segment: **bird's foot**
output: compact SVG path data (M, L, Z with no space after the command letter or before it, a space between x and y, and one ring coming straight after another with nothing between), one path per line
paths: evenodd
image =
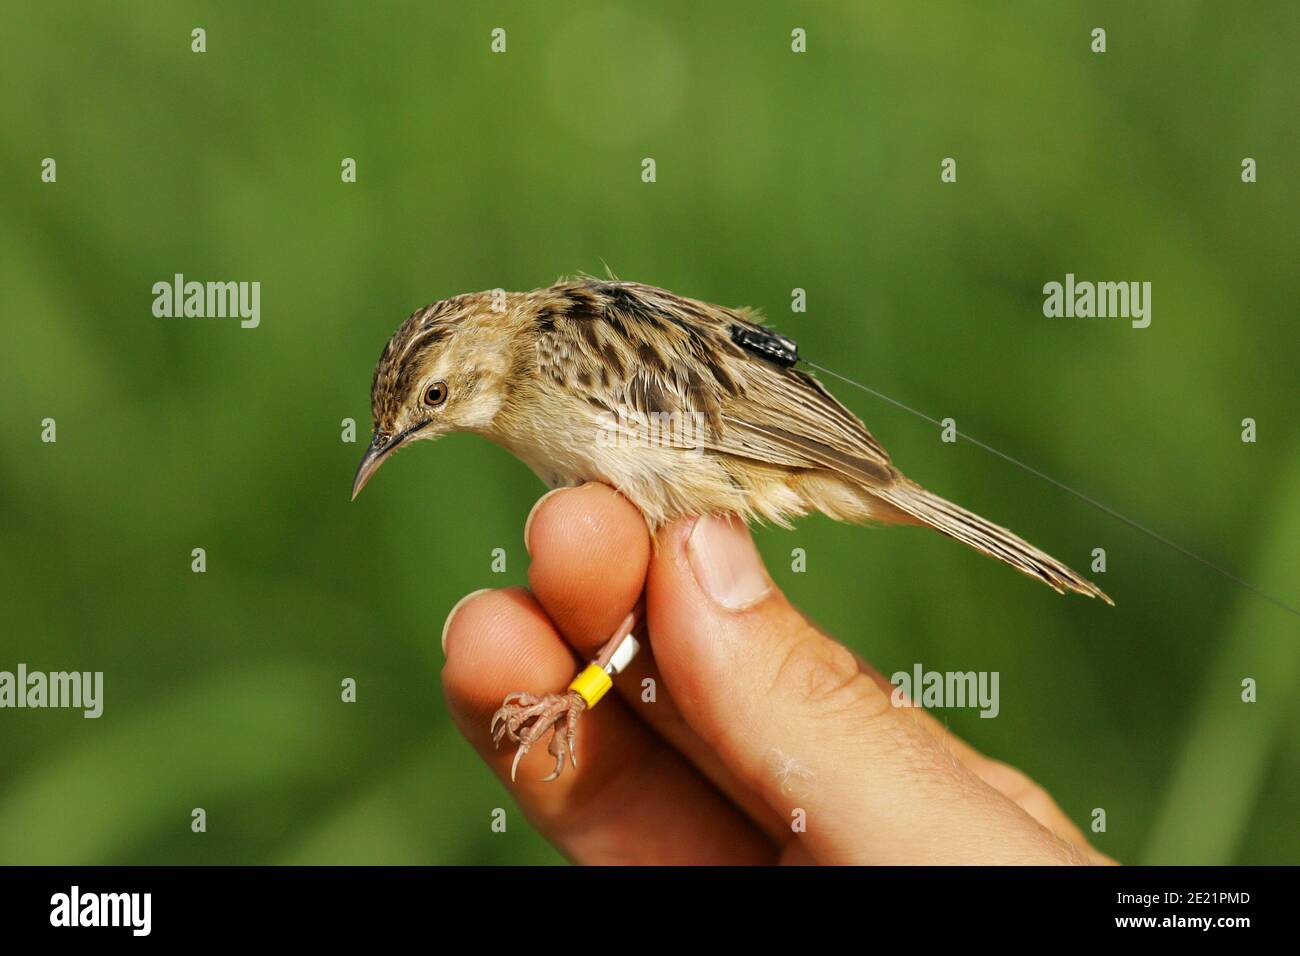
M553 731L547 750L557 761L551 774L544 778L544 782L556 779L564 769L566 756L576 769L575 743L577 720L587 705L583 697L572 690L562 694L551 694L539 696L521 692L509 694L492 718L491 731L495 746L504 738L519 745L510 771L513 782L521 758L549 731Z

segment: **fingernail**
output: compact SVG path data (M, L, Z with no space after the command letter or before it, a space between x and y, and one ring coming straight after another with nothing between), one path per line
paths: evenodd
M532 524L535 517L540 510L544 502L557 493L567 488L561 487L549 491L537 500L527 517L524 529L524 541L526 550L531 558L532 552L529 537Z
M482 588L465 595L452 607L445 621L441 636L441 646L444 657L446 656L447 638L450 627L454 618L459 610L468 602L477 596L491 590L490 588Z
M746 527L737 519L705 516L698 519L690 535L687 548L693 572L700 587L717 603L730 610L744 609L764 598L770 590L770 583L758 552Z

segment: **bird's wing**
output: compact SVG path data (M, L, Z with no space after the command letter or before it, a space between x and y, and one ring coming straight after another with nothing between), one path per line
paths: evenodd
M553 306L541 310L537 348L538 371L607 412L637 416L665 415L684 426L685 443L752 460L791 467L826 468L866 484L888 483L896 476L888 455L863 424L812 376L755 355L732 340L735 327L761 331L748 314L690 300L656 288L633 283L589 280L552 287Z

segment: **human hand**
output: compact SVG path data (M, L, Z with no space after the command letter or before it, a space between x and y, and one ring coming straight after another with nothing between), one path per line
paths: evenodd
M772 584L744 525L712 517L678 522L662 531L653 550L641 514L604 484L551 492L536 504L525 530L531 588L476 592L453 608L443 631L445 696L460 730L512 791L532 823L570 859L586 864L998 864L1107 863L1041 788L1021 772L977 753L921 709L893 707L888 680L806 620ZM539 780L554 764L543 748L523 758L516 783L509 780L514 747L494 749L488 723L507 692L562 690L644 595L650 641L598 706L583 715L578 730L578 765L551 783ZM654 686L654 702L642 700L645 687Z

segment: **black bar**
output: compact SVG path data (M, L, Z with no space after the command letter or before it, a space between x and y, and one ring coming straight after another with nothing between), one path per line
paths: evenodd
M785 932L804 935L861 928L863 947L885 932L910 936L919 945L949 938L983 942L1104 936L1184 941L1195 936L1228 942L1259 928L1281 930L1293 872L1282 868L1085 868L1033 869L955 868L805 869L463 868L58 867L0 869L0 921L7 942L40 937L43 943L74 934L79 945L147 939L205 943L265 941L373 942L400 934L428 941L432 947L467 937L488 951L552 937L567 949L576 938L593 933L611 949L627 934L679 939L705 925L734 939ZM118 926L54 926L51 922L71 922L73 886L79 903L77 921L119 913ZM148 894L148 934L134 935L144 927L144 901L100 894ZM1150 925L1120 925L1121 920L1151 921ZM1187 921L1210 920L1208 928Z

